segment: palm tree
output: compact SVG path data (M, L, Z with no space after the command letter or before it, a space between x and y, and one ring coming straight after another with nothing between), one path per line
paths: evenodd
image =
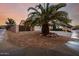
M35 25L38 24L42 27L42 34L45 36L49 34L49 22L52 21L53 25L54 29L55 28L55 24L57 24L53 21L58 21L66 24L68 19L69 21L70 19L69 20L68 15L65 11L61 11L58 9L62 9L61 8L66 6L66 4L65 3L61 3L56 5L51 5L53 4L45 3L47 4L42 4L36 5L35 9L34 7L31 7L27 10L31 12L29 14L29 18L31 18L31 19L33 23L33 24L36 23ZM33 10L31 11L29 10Z
M7 27L6 25L7 29L7 30L11 28L11 27L16 25L15 21L11 18L8 18L8 19L6 22Z

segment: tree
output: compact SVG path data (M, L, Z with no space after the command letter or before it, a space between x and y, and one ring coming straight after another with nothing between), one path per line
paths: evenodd
M58 21L66 24L68 19L69 21L70 19L69 20L68 16L67 12L63 11L59 11L60 8L61 10L61 8L66 6L66 4L65 3L61 3L56 5L51 5L53 4L45 3L47 4L42 4L36 5L35 9L34 7L30 7L28 10L28 11L31 10L33 11L30 11L29 15L29 19L30 17L33 23L33 24L37 25L35 24L39 24L42 28L42 34L45 36L49 34L49 23L51 20L53 24L53 28L57 28L56 27L55 25L57 24L53 21Z
M15 21L11 18L8 18L8 19L6 22L7 27L6 25L7 29L8 31L11 27L16 25Z
M26 31L30 31L31 29L31 24L29 19L28 21L28 17L27 19L24 23L24 26Z

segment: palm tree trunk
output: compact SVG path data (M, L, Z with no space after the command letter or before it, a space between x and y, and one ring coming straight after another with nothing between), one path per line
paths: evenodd
M42 26L42 34L45 36L49 34L49 27L48 23L44 24Z

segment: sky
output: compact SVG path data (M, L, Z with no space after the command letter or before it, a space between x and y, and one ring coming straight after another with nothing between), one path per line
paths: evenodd
M4 25L7 20L7 18L11 18L15 20L18 25L22 19L23 20L27 19L28 15L28 13L27 9L30 7L33 7L38 4L34 3L0 3L0 25ZM72 3L68 4L66 5L68 6L61 8L63 9L60 9L65 11L69 14L69 18L72 19L72 23L70 24L75 25L79 25L79 4L75 3L71 4Z

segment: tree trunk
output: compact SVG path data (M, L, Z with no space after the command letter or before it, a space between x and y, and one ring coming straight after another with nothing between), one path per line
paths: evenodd
M45 36L49 34L49 27L48 22L47 24L43 24L42 27L42 34Z
M56 25L57 24L53 23L53 30L56 30Z

